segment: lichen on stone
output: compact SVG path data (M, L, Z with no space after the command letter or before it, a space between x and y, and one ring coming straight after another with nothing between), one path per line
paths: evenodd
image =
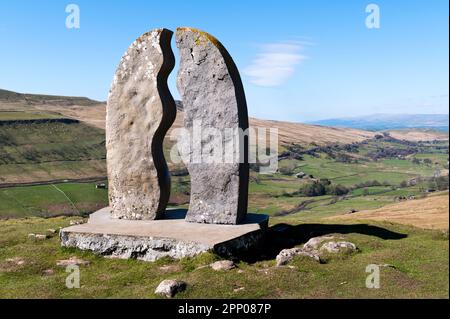
M197 33L199 36L195 41L195 45L200 45L204 43L210 42L215 46L218 48L222 47L222 45L219 40L210 34L208 33L195 28L187 27L181 27L177 28L177 31L189 31Z

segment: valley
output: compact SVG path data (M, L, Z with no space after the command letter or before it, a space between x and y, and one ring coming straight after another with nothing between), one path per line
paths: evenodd
M249 211L270 215L269 239L263 253L248 260L237 260L238 270L219 274L203 266L220 258L209 253L179 261L163 259L155 263L106 259L87 252L60 248L58 236L52 235L42 242L27 240L27 234L37 234L66 226L109 204L107 190L98 186L106 181L106 157L104 127L105 104L84 98L71 98L13 94L0 91L0 296L5 297L59 298L84 297L157 297L146 288L155 285L168 275L184 278L194 285L176 298L328 298L391 298L448 297L448 135L430 130L399 130L378 132L256 119L251 119L251 126L277 127L280 133L278 171L272 174L258 174L258 165L250 166ZM275 267L275 255L282 248L298 246L311 237L322 235L339 236L356 243L361 251L357 254L330 260L323 265L301 258L295 259L290 267ZM73 256L83 258L92 264L83 269L83 290L68 290L58 284L65 276L64 269L53 269L56 260ZM171 207L187 208L189 202L190 182L184 165L169 163L172 179ZM383 288L369 291L363 287L366 265L372 263L394 265L383 270ZM166 159L173 144L167 137L165 143ZM183 113L179 111L175 127L180 127ZM50 269L56 274L51 276L43 275Z

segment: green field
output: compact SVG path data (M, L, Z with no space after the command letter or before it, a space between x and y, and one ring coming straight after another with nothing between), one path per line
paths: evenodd
M95 188L95 183L64 183L57 184L34 186L6 188L0 190L0 217L3 218L38 216L45 216L47 217L61 215L79 215L89 213L104 207L108 205L107 190Z
M396 202L399 196L424 196L424 191L429 186L426 180L432 177L435 173L445 170L448 159L447 141L431 145L420 145L421 152L401 159L393 158L387 158L374 161L367 156L371 149L400 147L404 150L405 146L394 142L387 142L371 141L359 148L359 152L349 154L357 159L357 162L347 163L339 162L324 153L319 153L315 156L304 155L302 160L288 159L280 161L279 166L281 172L288 168L289 175L279 173L268 175L260 175L252 172L252 181L250 185L250 207L252 211L274 214L285 211L294 210L291 214L295 214L301 220L310 220L319 217L326 217L344 214L352 210L360 210L376 208ZM313 176L315 180L328 179L333 183L342 185L351 189L350 193L344 198L338 198L331 196L305 197L301 195L295 195L295 191L310 181L298 178L294 175L301 172ZM432 164L413 162L412 158L425 159L430 159ZM360 186L360 184L374 181L381 185L373 186ZM419 181L416 185L406 186L402 184L415 179ZM300 211L295 211L295 207L308 201ZM440 146L444 148L436 151L436 146Z
M0 121L21 120L27 120L46 119L50 119L63 118L59 115L47 113L43 113L23 112L1 111L0 112Z
M106 157L104 130L93 128L81 123L29 123L27 124L20 124L0 125L0 183L18 183L55 180L56 179L70 179L106 176L105 156Z

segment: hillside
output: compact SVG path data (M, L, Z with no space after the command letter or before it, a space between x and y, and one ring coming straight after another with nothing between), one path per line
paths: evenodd
M391 130L411 128L418 129L431 129L448 133L449 125L449 114L375 114L373 115L356 117L329 119L312 122L314 124L337 127L361 129L374 131Z
M21 111L43 113L71 118L79 120L89 125L104 129L105 125L106 107L105 103L100 102L81 97L67 97L42 95L24 94L8 91L0 90L0 111ZM349 128L339 128L320 125L305 124L281 121L275 121L250 118L250 125L254 127L274 128L278 128L281 145L296 143L302 145L308 145L312 143L320 145L325 145L331 143L345 143L360 142L374 137L376 133L371 131ZM395 131L396 137L397 138L415 141L420 140L448 140L448 134L430 131L416 130L411 130L407 131ZM172 128L181 127L183 115L181 102L177 101L178 112L176 121Z
M448 192L444 192L422 199L406 201L385 206L381 208L373 210L368 210L348 215L336 217L333 219L346 220L363 220L386 221L414 226L422 228L433 229L449 229L449 201Z
M83 179L96 177L101 178L106 176L106 153L104 141L104 131L87 125L76 120L60 118L48 119L42 119L35 114L16 112L18 114L8 114L8 120L2 120L2 112L0 112L0 185L15 183L26 183L67 179Z
M99 104L100 102L92 100L88 98L84 97L79 97L57 96L52 95L30 94L24 94L6 90L0 89L0 101L2 104L15 103L29 105L54 105L69 106L74 105L89 106Z

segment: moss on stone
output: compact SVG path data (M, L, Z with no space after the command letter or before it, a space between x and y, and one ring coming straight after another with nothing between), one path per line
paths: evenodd
M215 38L215 37L208 33L194 28L188 27L181 27L177 28L177 31L191 31L196 33L200 36L195 40L195 45L200 45L205 42L208 41L218 48L222 47L222 45L219 40Z

